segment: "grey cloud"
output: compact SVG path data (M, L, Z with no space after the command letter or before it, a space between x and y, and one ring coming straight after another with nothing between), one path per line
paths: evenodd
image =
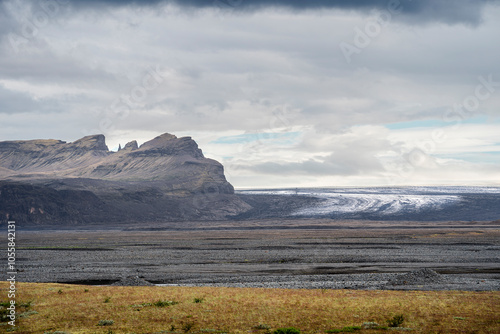
M499 49L496 45L499 9L484 5L495 1L405 1L404 14L394 19L414 23L435 21L479 23L483 14L485 21L479 29L471 29L470 24L449 26L438 24L411 27L394 22L385 27L367 48L354 56L351 64L347 64L339 48L340 41L352 42L356 27L362 28L370 20L369 9L386 7L386 1L328 2L324 7L345 9L341 11L309 11L296 15L293 10L255 12L251 15L231 15L231 7L222 15L216 10L190 11L194 8L215 6L217 2L208 0L200 4L196 1L180 1L186 12L158 1L141 2L125 1L73 1L59 13L60 17L44 26L23 52L11 53L4 41L0 50L0 79L17 91L0 88L0 121L4 138L50 137L73 140L86 134L101 132L112 138L127 133L145 133L182 132L195 138L201 133L248 133L282 131L306 131L311 141L285 147L258 145L250 152L199 142L203 149L214 149L220 157L233 156L255 174L274 179L282 175L319 176L379 175L387 172L378 159L390 145L382 140L387 135L378 132L372 136L360 130L350 136L342 134L354 125L390 123L441 118L447 108L473 94L479 74L485 76L498 68ZM113 101L140 85L148 68L157 64L173 70L159 87L153 90L123 118L108 110ZM281 3L296 10L321 8L320 1L271 2L243 0L237 12ZM17 32L25 11L16 16L0 9L0 33ZM499 97L497 93L481 105L481 112L498 113ZM100 125L107 117L111 119L114 131ZM9 1L24 8L29 1ZM40 2L33 2L31 11L40 10ZM494 79L497 83L500 79L495 71Z
M38 49L36 57L28 53L21 52L14 57L10 56L0 60L0 69L1 77L5 79L16 79L14 80L26 79L32 82L42 82L73 83L76 79L89 85L106 87L109 84L118 82L116 76L106 71L106 69L94 69L79 61L67 56L63 57L55 55L49 51L45 52ZM4 50L4 55L8 52Z
M285 163L267 162L247 167L248 169L259 173L268 174L283 175L300 174L305 175L328 176L343 175L345 176L367 174L371 175L382 172L385 170L376 157L368 155L358 154L350 152L344 154L345 152L338 153L334 152L325 159L321 161L311 159L303 162L293 162Z
M382 10L387 9L391 6L402 11L403 16L412 23L432 21L439 21L449 23L457 23L464 22L472 24L478 24L481 20L483 6L488 3L499 3L499 0L422 0L418 1L406 0L360 0L356 1L348 0L309 0L307 1L299 0L210 0L167 0L162 2L172 2L185 7L203 8L216 6L236 10L256 10L269 7L283 7L299 11L313 9L328 9L365 10L377 9ZM137 1L109 1L108 4L126 4L128 3L137 4ZM142 3L157 4L163 1L147 1ZM95 1L86 1L86 3L92 3Z
M343 136L330 137L330 141L318 142L313 138L306 136L303 142L294 148L296 151L311 152L315 152L328 151L332 153L325 157L316 157L300 162L265 162L248 167L248 169L258 173L279 175L286 174L296 174L326 176L333 176L340 175L344 176L365 174L370 175L383 173L385 169L377 155L393 148L380 132L370 133L364 131L358 131L364 136L360 136L351 132Z
M392 6L397 7L402 12L404 19L412 23L436 21L454 24L463 22L476 25L481 22L483 7L489 3L500 3L500 0L422 0L418 1L408 0L360 0L356 1L346 0L294 0L290 1L282 0L148 0L144 1L130 0L107 0L103 1L93 0L53 0L66 4L68 1L71 7L102 8L106 6L133 6L137 7L148 6L154 6L162 4L173 4L190 9L219 7L239 11L253 11L271 7L281 7L297 11L321 9L336 9L368 11L374 9L384 10ZM5 0L0 0L0 2L8 2Z
M40 105L30 97L25 94L11 91L6 89L0 85L0 114L6 114L23 113L35 111L39 109Z
M35 98L29 93L10 90L5 88L0 83L0 117L0 124L2 124L3 118L15 114L24 114L26 118L31 114L43 115L50 114L67 114L69 110L74 110L78 108L85 110L88 105L88 99L84 96L65 96L62 100L60 96L54 97Z

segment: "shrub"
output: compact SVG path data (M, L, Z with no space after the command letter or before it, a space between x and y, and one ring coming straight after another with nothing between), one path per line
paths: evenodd
M29 311L30 306L31 308L32 301L27 301L29 302L21 303L14 303L16 310L17 316L22 318L30 316L30 315L38 313L39 312L33 311ZM10 300L6 302L0 302L0 323L7 322L11 319L7 316L9 316L10 312L7 308L11 306ZM21 308L24 308L24 312L21 312Z
M114 321L112 320L100 320L98 324L98 326L110 326L114 324Z
M387 320L388 326L391 327L399 327L402 323L403 325L404 319L404 317L401 313L400 315L396 315L391 319Z
M374 322L364 322L362 325L363 329L375 329L379 328L380 325L378 323Z
M9 321L10 318L8 317L9 313L9 310L5 309L7 308L3 308L1 309L0 310L0 322L5 322Z
M256 326L255 325L254 329L261 330L269 330L271 327L269 325L265 324L260 324Z
M18 315L20 316L18 317L22 318L29 317L31 315L38 314L38 312L33 310L31 311L24 312Z
M18 306L26 308L30 308L33 302L33 300L29 301L25 303L22 303Z
M203 297L199 298L194 298L193 302L196 303L201 303L205 300L204 299Z
M182 326L182 330L186 333L190 331L194 326L194 323L190 322L183 324Z
M279 328L274 331L273 334L300 334L300 330L293 327L288 327L290 328Z
M178 304L179 303L175 301L163 300L165 301L159 300L151 305L158 307L165 307Z

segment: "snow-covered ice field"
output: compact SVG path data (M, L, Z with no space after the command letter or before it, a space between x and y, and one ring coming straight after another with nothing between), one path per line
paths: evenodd
M368 188L309 188L266 190L246 190L238 191L239 194L254 195L302 196L316 198L320 201L296 209L288 214L292 216L337 216L348 217L354 215L374 215L378 217L403 215L408 216L431 212L442 212L446 210L451 210L455 207L465 210L469 207L476 210L482 205L489 211L495 204L494 199L500 199L500 187L372 187ZM500 212L500 200L497 206ZM456 219L454 216L449 219Z

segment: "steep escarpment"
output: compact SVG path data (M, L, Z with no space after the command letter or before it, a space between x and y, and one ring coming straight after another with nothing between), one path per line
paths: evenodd
M131 221L154 221L196 219L223 219L227 216L240 214L251 207L235 196L233 186L226 181L222 164L205 157L195 141L189 137L179 138L170 134L163 134L139 146L136 141L130 142L117 152L109 151L103 135L88 136L71 143L55 140L40 140L0 142L0 216L3 220L16 218L28 224L68 224Z
M78 170L99 162L99 161L108 157L112 154L108 149L105 143L105 139L103 135L85 137L72 143L68 143L58 140L46 140L12 141L0 142L0 173L0 178L26 178L27 176L39 178L58 177L64 176L71 177Z

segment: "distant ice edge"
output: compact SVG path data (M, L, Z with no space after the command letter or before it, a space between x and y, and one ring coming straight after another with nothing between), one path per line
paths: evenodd
M462 194L500 194L500 187L448 187L379 187L357 188L306 188L270 190L238 190L239 194L260 195L307 196L324 200L318 204L299 209L291 213L291 216L327 216L333 214L349 214L356 213L365 214L388 215L416 213L426 210L439 210L462 201Z

